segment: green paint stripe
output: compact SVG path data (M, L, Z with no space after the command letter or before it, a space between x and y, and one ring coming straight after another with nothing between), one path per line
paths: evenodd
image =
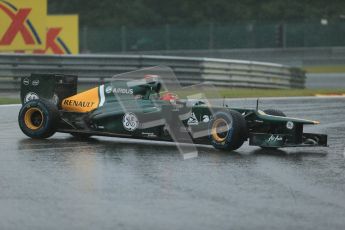
M312 66L308 67L303 67L303 69L308 73L345 73L345 66Z

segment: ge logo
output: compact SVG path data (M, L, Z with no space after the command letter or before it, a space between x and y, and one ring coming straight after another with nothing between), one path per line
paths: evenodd
M137 117L134 113L125 113L123 117L123 126L125 129L129 131L133 131L137 129L139 125L139 121Z
M33 92L30 92L25 96L24 101L25 103L29 101L39 99L38 95L37 94Z

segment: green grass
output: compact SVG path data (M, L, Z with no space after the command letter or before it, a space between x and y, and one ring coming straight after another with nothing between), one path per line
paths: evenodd
M0 103L1 105L8 104L20 104L20 99L12 98L0 98Z
M315 94L345 94L345 89L279 89L281 90L273 89L222 89L218 92L222 97L231 98L253 97L286 97L307 96L315 96Z
M315 94L345 94L345 89L284 89L280 90L272 89L228 89L220 88L217 93L220 97L231 98L237 98L260 97L285 97L308 96L315 96ZM21 99L9 98L0 98L0 104L19 104ZM183 99L185 92L178 95ZM193 92L189 91L188 94L189 95L193 94ZM194 93L199 93L198 91ZM212 92L209 94L212 95Z
M215 92L211 89L207 91L205 96L209 98L219 97L221 98L225 97L226 98L249 98L254 97L252 98L263 97L293 97L310 96L314 96L317 94L326 94L324 95L333 94L345 94L345 89L230 89L220 88ZM189 95L196 95L201 92L190 90L187 92L184 91L178 92L179 98L185 98Z

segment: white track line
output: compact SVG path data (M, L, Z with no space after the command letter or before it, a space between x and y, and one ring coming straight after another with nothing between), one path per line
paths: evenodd
M0 107L18 107L22 105L20 104L9 104L5 105L0 105Z
M259 97L235 98L225 98L225 100L232 100L236 101L245 100L258 100L256 99L263 100L295 100L312 99L345 99L345 96L303 96L301 97ZM223 100L223 98L221 98L217 100Z

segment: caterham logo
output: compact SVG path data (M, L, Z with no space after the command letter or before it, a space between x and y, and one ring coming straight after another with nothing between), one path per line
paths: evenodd
M63 104L69 106L80 107L84 108L93 107L93 105L96 103L92 102L83 101L69 100L64 100Z
M123 126L126 130L131 131L133 131L137 129L139 125L139 121L137 117L134 113L125 113L123 117Z

